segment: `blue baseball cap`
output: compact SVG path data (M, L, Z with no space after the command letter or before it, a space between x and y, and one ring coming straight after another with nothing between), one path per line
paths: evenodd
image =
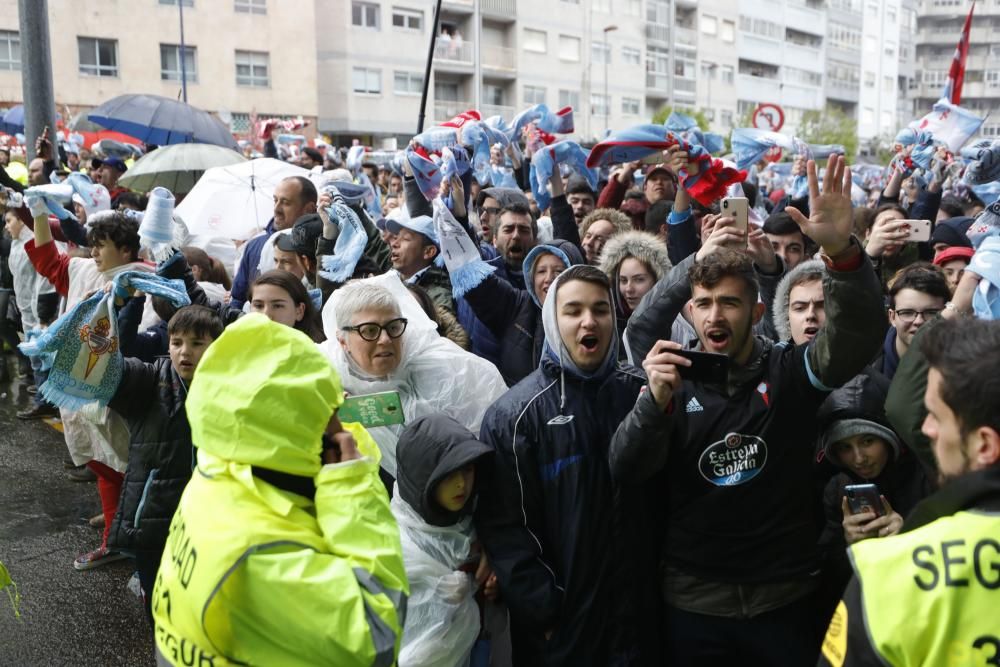
M127 171L127 167L124 161L120 158L116 156L110 156L103 158L94 158L91 165L95 168L102 165L110 166L120 172L123 173Z
M402 218L397 220L387 219L385 225L387 230L393 234L398 234L404 228L423 235L429 239L433 244L439 246L439 241L434 226L433 220L430 216L422 215L410 218Z

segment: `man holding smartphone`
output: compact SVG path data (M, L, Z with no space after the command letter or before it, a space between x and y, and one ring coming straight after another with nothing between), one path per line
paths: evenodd
M626 333L634 358L642 358L649 384L614 435L610 455L612 473L621 484L634 484L656 479L652 486L665 489L666 536L660 548L665 571L660 585L666 607L665 662L671 664L736 664L800 665L814 662L820 644L815 605L818 523L814 515L811 473L816 410L830 391L856 375L877 351L886 323L876 272L851 234L850 170L839 156L832 156L821 193L813 161L808 166L811 217L789 210L801 230L820 245L829 274L824 280L827 322L808 345L794 346L754 336L752 327L764 316L752 263L746 254L724 247L736 231L715 231L684 276L672 272L647 295L631 319ZM729 357L731 368L726 383L690 381L684 377L690 361L677 353L679 344L663 340L643 346L656 332L666 332L684 307L698 332L699 349Z

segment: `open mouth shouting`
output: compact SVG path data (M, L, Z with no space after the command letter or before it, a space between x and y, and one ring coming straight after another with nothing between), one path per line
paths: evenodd
M599 337L595 334L585 334L579 341L579 346L585 354L594 354L598 352L600 341Z
M728 346L732 336L728 330L721 328L711 328L706 331L706 338L705 345L711 352L723 353Z
M810 341L815 337L819 330L819 326L808 326L804 328L803 333Z

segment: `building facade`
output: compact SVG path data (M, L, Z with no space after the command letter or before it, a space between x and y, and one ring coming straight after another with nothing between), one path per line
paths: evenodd
M795 132L805 111L836 107L855 119L862 141L889 134L928 108L941 90L969 0L443 0L428 89L425 128L471 108L507 117L532 104L575 107L578 139L597 140L608 130L647 121L664 106L705 111L714 131L727 133L761 103L778 104L785 112L784 132ZM342 145L356 138L376 147L398 147L416 132L434 14L434 0L135 0L133 0L49 1L54 83L60 113L74 115L119 94L141 92L179 98L182 57L190 103L216 113L238 133L247 132L253 118L302 116L312 122L305 134L320 132ZM963 105L981 112L1000 108L1000 42L991 38L1000 28L1000 0L985 0L977 6ZM0 107L22 99L16 0L0 0ZM180 47L180 9L184 14L185 48ZM1000 117L983 132L996 137Z
M316 20L314 0L282 0L279 12L277 0L183 0L185 48L183 52L189 104L217 113L237 133L247 132L253 113L263 117L300 115L315 122L319 105L316 78L317 32L312 28ZM90 109L115 96L128 93L148 93L176 99L181 97L180 8L175 0L106 0L82 3L71 0L49 0L49 16L54 90L57 110L64 118ZM9 106L22 100L17 0L0 0L0 105Z
M947 78L952 59L965 19L972 4L971 0L913 0L916 7L915 74L910 92L917 117L929 112L933 103L939 99ZM1000 36L1000 0L980 0L976 5L970 33L970 44L960 105L982 116L991 115L981 129L981 136L1000 139Z

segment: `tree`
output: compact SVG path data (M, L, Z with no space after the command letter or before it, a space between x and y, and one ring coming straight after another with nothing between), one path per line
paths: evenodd
M812 110L804 112L796 136L803 141L814 144L840 144L844 146L848 163L852 162L857 153L858 143L855 120L837 108L828 108L822 111Z
M710 131L710 123L704 111L681 108L675 109L667 104L659 109L653 117L652 124L663 124L674 110L678 112L689 116L695 119L699 127L703 131Z

